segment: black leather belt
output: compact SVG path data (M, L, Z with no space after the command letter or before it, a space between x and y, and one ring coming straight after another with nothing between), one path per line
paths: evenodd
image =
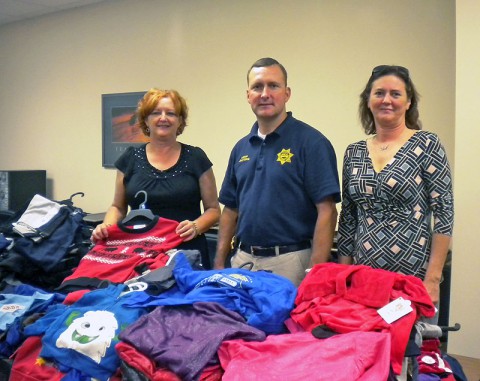
M253 245L248 245L241 242L238 247L243 251L251 254L255 256L260 256L267 257L279 255L292 252L303 250L311 248L311 241L304 241L299 243L288 245L282 245L270 247L257 246Z

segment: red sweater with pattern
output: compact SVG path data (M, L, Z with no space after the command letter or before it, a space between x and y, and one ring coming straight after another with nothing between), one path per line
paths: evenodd
M108 239L97 242L93 248L83 257L74 272L64 280L61 287L67 287L76 283L81 284L81 280L89 279L106 280L116 283L122 283L140 274L144 270L148 269L153 270L163 267L170 257L165 252L178 246L184 240L174 231L178 225L177 221L157 217L144 227L137 229L119 224L108 227Z

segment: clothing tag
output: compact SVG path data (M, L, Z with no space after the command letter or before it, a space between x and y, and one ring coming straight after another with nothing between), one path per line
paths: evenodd
M125 295L126 294L133 292L145 291L148 287L148 284L145 282L141 281L137 281L132 283L126 284L128 288L127 290L120 293L119 297L121 297Z
M137 225L133 225L132 228L136 230L137 229L141 229L146 227L146 224L135 224Z
M377 311L385 321L389 324L395 321L413 311L413 309L411 306L411 302L400 297L386 305L378 310Z
M238 282L233 279L229 277L222 277L217 281L220 283L222 283L232 287L237 287L238 283Z
M17 304L5 304L0 308L0 312L3 313L14 313L19 310L24 310L25 308L24 306Z

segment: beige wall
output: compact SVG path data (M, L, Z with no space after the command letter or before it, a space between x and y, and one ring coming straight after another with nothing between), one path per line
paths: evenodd
M453 160L454 124L454 2L434 0L305 1L270 0L261 2L254 0L231 1L213 0L151 1L115 0L7 26L0 29L0 110L2 117L2 138L0 142L0 169L46 169L51 182L50 196L60 199L80 190L87 195L77 202L88 212L104 211L111 201L113 193L114 170L102 168L101 123L101 94L141 91L153 86L178 89L188 100L191 110L190 125L180 140L201 146L211 158L219 185L223 177L230 150L236 140L248 132L254 117L246 101L246 71L251 63L262 56L274 56L287 66L293 94L288 107L296 116L320 129L330 138L336 149L340 168L346 144L363 137L357 121L357 99L374 65L385 63L394 63L408 66L421 94L421 115L426 127L440 134Z
M480 2L476 0L456 0L456 95L455 146L455 201L456 223L454 233L453 257L452 296L450 321L462 323L461 330L449 336L449 351L473 357L480 358L480 330L479 326L480 308L480 258L475 238L480 232L480 178L477 173L480 164L478 143L480 139L479 91L480 87L480 54L478 21L480 17Z
M245 95L246 70L253 61L264 56L272 56L280 60L288 70L293 94L288 107L296 116L324 132L336 148L339 167L347 144L363 137L357 118L357 100L372 68L379 64L400 64L408 67L421 95L420 112L425 128L440 134L453 165L455 155L455 2L451 0L343 0L259 1L185 0L172 2L164 0L116 0L0 27L0 114L2 118L0 148L0 169L46 169L49 177L49 196L60 200L79 190L85 192L85 198L75 200L87 212L103 212L112 200L115 171L102 168L101 120L101 94L142 91L153 86L178 89L188 100L191 112L190 123L180 140L202 147L212 160L219 187L222 180L231 147L239 138L247 133L253 120ZM480 357L473 347L459 345L458 353ZM473 327L464 333L475 338ZM464 312L459 309L459 323L464 319Z

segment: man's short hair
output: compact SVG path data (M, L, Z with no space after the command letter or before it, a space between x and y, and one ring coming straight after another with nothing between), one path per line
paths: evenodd
M252 64L247 73L247 85L249 82L249 75L252 69L256 67L267 67L276 65L279 66L284 76L285 81L285 85L287 85L287 72L284 66L276 60L272 58L268 57L266 57L258 60Z

